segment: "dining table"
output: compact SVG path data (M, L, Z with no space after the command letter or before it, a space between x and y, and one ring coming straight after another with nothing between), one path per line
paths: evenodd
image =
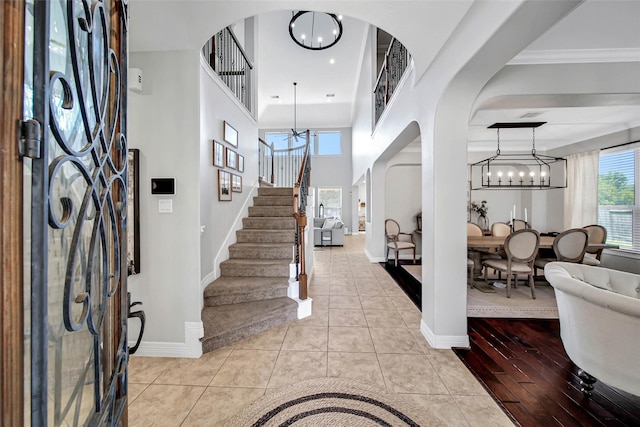
M481 258L483 254L497 252L503 249L505 240L507 236L467 236L468 256L474 263L474 278L482 276L482 262ZM593 252L599 249L618 249L620 245L604 243L589 243L586 251ZM555 237L554 235L540 235L539 249L549 249L553 248L553 244Z

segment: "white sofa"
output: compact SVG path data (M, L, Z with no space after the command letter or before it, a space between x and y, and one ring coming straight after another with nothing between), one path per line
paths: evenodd
M314 246L344 246L344 223L338 218L313 218L314 238ZM326 240L321 240L323 235Z
M640 275L620 271L574 263L554 262L545 265L545 276L554 289L559 310L561 338L566 351L571 359L580 369L579 374L584 393L590 394L596 379L635 395L640 396L640 282Z

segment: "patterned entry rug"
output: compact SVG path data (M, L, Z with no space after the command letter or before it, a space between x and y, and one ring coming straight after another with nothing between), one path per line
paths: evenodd
M485 282L477 283L489 289L468 288L467 295L467 317L502 318L537 318L558 319L558 311L554 292L552 287L544 280L536 281L536 300L531 298L530 288L520 280L518 288L512 289L512 298L506 298L506 286L498 284L494 287L495 277ZM403 265L402 267L421 283L421 265ZM504 279L498 283L504 283Z
M383 390L358 381L334 378L320 378L305 381L270 392L240 412L225 425L229 427L268 426L341 426L348 427L391 426L445 426L432 413L416 406L402 396L389 393Z

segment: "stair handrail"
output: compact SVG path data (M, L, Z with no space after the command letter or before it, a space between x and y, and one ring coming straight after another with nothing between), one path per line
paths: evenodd
M307 283L306 264L305 260L306 254L306 247L304 233L307 223L306 210L306 200L310 179L311 164L310 163L310 131L306 130L306 145L304 154L296 182L293 189L293 216L296 221L295 254L296 274L296 279L299 284L299 298L303 300L307 299Z
M262 139L263 138L258 138L259 142L259 177L260 177L266 180L271 184L275 184L274 162L274 158L275 152L273 143L269 144Z

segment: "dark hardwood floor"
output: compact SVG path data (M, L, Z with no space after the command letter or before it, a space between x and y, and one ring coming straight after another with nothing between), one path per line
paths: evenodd
M559 321L546 319L510 319L468 318L468 324L471 349L454 349L457 355L483 384L510 417L518 424L526 427L531 426L640 426L640 398L629 394L598 381L591 396L585 396L580 390L579 379L577 375L578 367L573 364L564 350L559 332Z
M592 396L585 396L580 390L579 379L577 375L578 367L571 362L564 349L560 336L559 321L554 319L522 319L468 318L470 349L454 349L454 351L515 423L524 427L537 426L640 426L640 398L597 381ZM421 284L401 267L410 261L400 261L400 265L396 268L392 262L381 264L415 304L421 308Z

